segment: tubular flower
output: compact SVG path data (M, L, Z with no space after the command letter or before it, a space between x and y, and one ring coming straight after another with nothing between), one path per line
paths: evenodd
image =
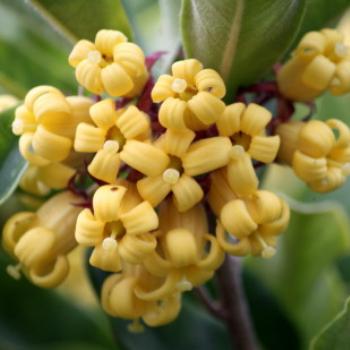
M70 179L72 178L76 171L75 169L69 166L62 163L53 163L41 167L30 165L26 171L23 175L20 181L19 185L21 189L29 193L40 196L44 196L48 194L52 189L57 190L64 189L67 185Z
M272 117L272 113L265 108L254 103L252 103L247 106L242 103L236 103L226 106L224 111L220 116L216 123L219 135L229 137L234 145L238 145L242 146L252 159L265 163L271 163L275 158L279 149L280 141L279 136L266 136L266 128Z
M137 187L141 197L149 202L155 207L171 192L177 209L181 212L187 211L200 201L203 197L203 190L193 177L204 174L213 170L224 166L228 163L231 144L228 138L224 137L214 137L205 139L192 143L195 135L191 130L182 129L184 130L168 129L157 144L148 144L136 141L128 141L120 155L123 161L146 176L137 182Z
M20 135L19 146L20 153L30 164L38 166L45 166L51 163L55 163L63 161L69 157L71 151L76 127L81 121L90 122L88 110L92 103L90 99L79 96L66 97L56 88L49 86L39 86L30 90L26 96L23 104L16 109L15 118L12 127L14 134Z
M80 40L74 47L69 56L69 64L76 69L75 74L77 82L91 92L99 95L106 91L111 96L122 96L133 97L139 94L142 90L148 78L148 72L145 65L145 59L143 51L136 44L127 42L126 36L118 31L104 29L97 32L94 43L87 40Z
M112 184L116 182L120 164L120 158L119 154L126 140L132 140L134 139L143 140L149 137L150 131L150 126L149 117L135 106L132 105L116 111L114 102L110 99L106 99L92 105L90 109L90 115L95 125L85 123L81 123L77 126L74 144L74 148L76 152L96 153L88 167L89 173L96 178L105 182Z
M283 95L292 100L299 101L311 101L328 89L333 95L341 95L350 91L350 54L349 47L344 44L344 39L342 34L336 30L332 29L324 29L319 32L310 32L304 35L289 61L282 67L277 76L277 80L280 91Z
M11 95L0 95L0 112L5 111L5 110L15 106L18 102L17 98Z
M141 318L145 324L152 327L165 325L173 321L179 314L181 307L181 293L172 290L168 295L152 300L145 300L137 296L136 290L142 288L142 289L153 290L158 288L160 278L158 278L150 274L140 265L130 265L126 264L125 268L121 274L113 274L106 279L103 284L101 294L101 302L104 310L110 315L116 317L133 320L128 329L133 332L138 332L144 330L139 320Z
M90 246L94 247L90 260L91 265L106 271L114 272L118 272L122 270L122 263L125 261L131 264L139 264L149 254L156 248L156 240L154 236L150 231L157 229L159 223L157 214L149 203L140 199L132 183L120 182L125 186L119 185L106 185L99 188L95 193L93 199L93 212L89 209L84 209L79 215L76 226L75 237L77 242L85 246Z
M212 185L209 194L208 201L213 211L219 219L217 225L216 238L223 250L232 255L243 256L250 254L269 258L275 255L276 237L285 230L288 224L290 215L288 206L286 202L271 192L262 190L257 190L247 197L240 197L235 194L230 187L225 171L221 170L214 172L211 176L211 181Z
M224 110L225 104L220 100L226 95L226 90L225 85L222 79L216 71L212 69L204 69L201 63L195 59L186 59L188 60L178 61L172 65L172 75L161 75L155 85L152 91L152 98L155 103L163 102L159 111L159 120L160 124L167 128L201 130L216 122L218 118Z
M326 192L331 191L341 186L345 181L350 172L350 131L347 125L341 121L336 119L330 119L324 122L316 120L312 120L308 122L291 122L280 125L277 130L282 139L280 151L278 156L279 160L292 166L295 173L299 177L304 181L316 192Z
M19 279L21 270L34 284L46 288L55 287L64 281L69 271L69 264L66 255L76 246L76 242L74 238L74 228L77 217L81 209L73 205L80 199L68 192L63 192L49 199L36 213L30 212L20 212L11 217L6 223L3 230L3 246L8 253L18 260L18 264L14 266L10 264L7 269L8 273L15 278Z
M152 275L164 278L164 284L156 290L147 291L140 288L136 289L136 293L141 299L150 300L156 300L158 297L167 295L171 289L181 291L191 290L193 286L197 286L206 282L212 277L216 269L222 264L224 257L224 253L220 247L215 237L208 233L208 226L205 212L203 207L199 205L194 207L185 213L179 213L171 202L164 202L160 208L160 228L157 236L158 248L144 260L144 266Z

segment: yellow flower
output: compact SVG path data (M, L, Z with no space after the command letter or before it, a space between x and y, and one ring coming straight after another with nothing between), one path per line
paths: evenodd
M174 291L165 296L157 298L156 300L148 301L139 298L135 292L136 288L140 288L149 290L156 289L161 279L151 275L140 265L130 265L126 264L122 274L114 274L108 277L104 282L102 286L101 297L102 308L110 315L116 317L133 320L128 329L133 332L139 332L144 329L139 321L140 317L144 321L146 325L153 327L165 325L173 321L179 314L181 307L181 293Z
M119 31L103 29L97 32L94 43L86 40L80 40L74 47L69 57L69 64L76 69L75 73L77 81L84 87L92 93L99 94L106 92L111 96L122 96L133 97L139 94L142 90L148 78L148 72L145 65L145 58L141 49L135 44L127 42L127 38Z
M76 126L82 122L91 122L88 111L92 103L90 99L84 97L78 96L65 97L58 89L50 86L39 86L30 90L25 97L24 104L20 106L16 109L15 118L12 127L14 134L20 135L19 148L22 155L29 163L38 166L42 166L63 161L70 155Z
M17 279L20 278L20 270L22 270L34 284L46 288L54 287L62 283L68 274L69 270L69 264L66 255L76 246L76 242L74 238L74 228L77 217L81 209L71 204L79 201L79 198L68 192L63 192L49 199L36 213L28 212L20 212L11 217L6 223L3 230L3 245L6 251L20 262L16 265L9 265L7 269L8 273Z
M85 246L91 246L95 247L90 258L90 264L106 271L117 272L122 271L122 262L125 261L132 264L136 264L141 263L143 259L155 249L156 245L156 240L154 236L150 231L157 229L159 223L157 214L149 203L141 200L134 185L125 181L120 181L118 185L106 185L98 188L93 197L93 212L89 209L84 209L79 215L77 221L75 235L77 242Z
M304 35L289 61L282 67L278 74L277 79L278 85L281 93L291 100L300 101L311 101L328 89L334 95L339 95L344 94L350 91L350 54L349 47L345 45L343 36L339 31L332 29L324 29L319 32L310 32Z
M289 208L286 202L271 192L262 190L257 190L247 196L237 196L231 189L224 169L214 172L211 176L211 187L208 197L208 201L213 211L220 220L217 225L217 238L218 242L223 249L230 254L235 255L242 256L250 254L255 255L260 255L266 258L273 256L275 252L276 238L287 226L289 221Z
M191 208L203 198L203 191L200 186L193 177L207 173L213 170L224 166L228 163L231 144L228 138L224 137L214 137L200 140L196 142L192 143L195 135L191 130L185 129L180 130L174 129L168 129L155 144L146 143L133 140L128 141L120 154L121 159L130 166L147 176L137 182L137 187L141 197L149 202L155 207L171 192L172 192L175 205L181 213Z
M19 184L20 188L29 193L40 196L44 196L48 194L51 189L57 190L64 189L67 185L70 179L72 178L76 171L75 169L69 166L62 163L53 163L41 167L30 165L23 175L21 179Z
M159 118L160 124L167 128L172 128L181 129L188 128L194 130L206 129L210 125L216 122L221 113L224 111L225 105L221 100L225 95L226 91L224 82L217 72L212 69L204 69L201 63L195 59L189 59L176 62L172 65L172 75L161 75L155 85L152 91L152 98L155 103L163 102L159 111Z
M84 123L80 123L77 128L74 143L74 147L75 151L80 152L93 153L97 152L89 165L88 170L91 175L98 179L111 184L115 183L118 175L120 164L120 158L119 154L126 140L135 139L143 140L149 137L150 131L150 124L149 117L135 106L132 105L120 110L116 110L114 101L110 99L105 99L91 106L90 111L90 115L95 125Z
M350 131L347 125L341 121L336 119L330 119L324 122L317 120L312 120L308 122L291 122L282 124L277 128L277 132L281 137L281 147L278 157L280 161L292 166L295 173L299 177L309 185L311 189L317 192L326 192L331 191L343 185L350 173Z
M247 106L242 103L235 103L225 107L225 109L217 121L216 125L220 135L230 137L233 144L242 146L252 159L265 163L271 163L275 158L279 149L280 141L279 136L266 136L266 128L272 117L272 113L265 108L254 103L252 103Z
M170 290L174 288L174 283L177 290L182 291L191 290L193 286L197 286L206 282L212 277L216 269L222 264L224 257L224 253L217 242L215 237L208 233L208 227L206 215L204 208L200 205L196 206L184 213L179 213L174 205L170 202L164 202L160 208L160 228L157 236L158 246L157 250L144 259L144 267L153 275L164 278L164 284L159 289L150 291L140 288L136 289L136 293L141 299L148 300L154 300L159 297L167 295ZM205 247L209 242L210 248Z

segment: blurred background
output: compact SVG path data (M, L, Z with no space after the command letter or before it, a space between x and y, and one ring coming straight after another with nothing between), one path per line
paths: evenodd
M330 194L320 195L313 193L286 168L274 164L266 172L264 186L279 193L287 198L293 211L290 227L281 239L277 255L269 261L258 259L245 259L243 280L254 322L258 335L266 349L296 349L307 348L310 341L342 308L350 290L350 181L342 188ZM126 323L119 320L110 321L102 312L88 278L85 267L84 251L79 249L71 255L72 271L68 280L56 290L43 290L33 286L24 279L16 281L6 274L6 266L12 261L0 251L0 350L80 350L115 349L119 348L138 349L146 345L151 349L187 349L200 346L204 349L227 349L229 345L224 326L210 316L190 293L185 299L183 312L175 323L157 330L147 330L143 335L130 335L126 330ZM75 38L70 37L68 20L68 39L48 24L31 5L32 1L18 0L0 0L0 94L10 94L22 99L31 87L43 84L56 86L67 94L76 94L78 89L73 71L66 61ZM131 21L137 21L134 31L138 43L159 34L160 40L150 41L143 48L149 53L159 49L170 50L178 45L178 31L173 29L177 24L177 14L172 15L175 25L162 27L161 17L162 1L151 0L127 1L126 16L134 14ZM316 115L319 119L338 118L350 123L350 95L336 98L326 94L317 100ZM41 201L18 191L0 208L0 225L13 212L19 208L36 208ZM69 2L64 1L68 13L79 11L85 6L99 2L78 0ZM344 15L346 6L342 5L330 19L333 26ZM346 16L341 23L342 31L350 37L350 24ZM118 19L122 23L125 15L105 13L105 21ZM302 117L310 113L306 107L298 106L296 118ZM91 272L93 280L98 283L100 277ZM96 28L91 27L91 34L100 29L96 23ZM60 29L60 23L53 21L54 27Z

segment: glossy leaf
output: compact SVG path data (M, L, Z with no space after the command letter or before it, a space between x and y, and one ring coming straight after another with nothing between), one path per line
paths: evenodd
M77 88L74 79L74 72L67 62L67 58L70 46L56 33L25 3L21 0L2 0L0 3L0 21L1 25L0 32L0 86L6 91L21 98L24 97L27 91L34 86L43 84L56 86L69 94L74 94Z
M322 28L333 25L332 21L333 21L343 13L350 5L348 0L333 0L330 4L330 0L307 0L307 5L304 18L301 25L300 29L298 33L298 38L305 33L309 31L322 29Z
M69 349L69 343L90 343L90 350L104 350L115 348L103 315L96 310L87 311L71 303L65 298L50 290L41 289L32 285L23 278L17 282L5 273L5 268L11 261L0 251L0 278L1 282L0 295L0 349L51 349L51 347L58 349Z
M11 125L14 115L14 109L12 108L0 113L0 205L12 194L27 166L26 162L20 154L18 150L18 138L11 132Z
M312 342L310 349L313 350L326 350L330 349L335 350L341 350L348 349L350 344L350 335L349 331L350 327L350 298L348 298L345 303L344 309L330 322Z
M123 4L130 22L135 37L135 41L142 47L146 54L150 54L157 51L164 51L165 53L160 60L156 67L155 71L156 75L167 71L171 62L175 59L180 47L179 16L181 0L122 0Z
M57 30L68 39L72 43L82 38L86 39L93 40L97 31L101 29L112 29L119 30L129 37L131 36L129 24L120 0L77 0L73 1L67 0L60 1L50 0L29 0L28 2Z
M182 9L181 24L183 41L185 52L188 57L194 57L202 61L205 66L217 69L223 77L230 91L239 86L254 82L258 78L272 66L286 50L294 36L303 15L305 4L304 0L285 1L277 0L221 0L217 1L203 0L184 0Z

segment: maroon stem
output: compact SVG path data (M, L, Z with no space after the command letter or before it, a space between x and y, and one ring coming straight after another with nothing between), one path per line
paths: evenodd
M226 325L231 337L234 349L239 350L257 350L259 347L254 332L249 310L242 286L241 281L241 269L239 259L227 255L223 264L218 271L217 276L219 284L223 308L227 311Z
M221 303L211 299L211 297L208 292L204 286L200 286L196 288L195 287L194 291L199 300L200 300L211 314L217 318L224 320L226 320L227 316L227 312L223 308L221 304Z

